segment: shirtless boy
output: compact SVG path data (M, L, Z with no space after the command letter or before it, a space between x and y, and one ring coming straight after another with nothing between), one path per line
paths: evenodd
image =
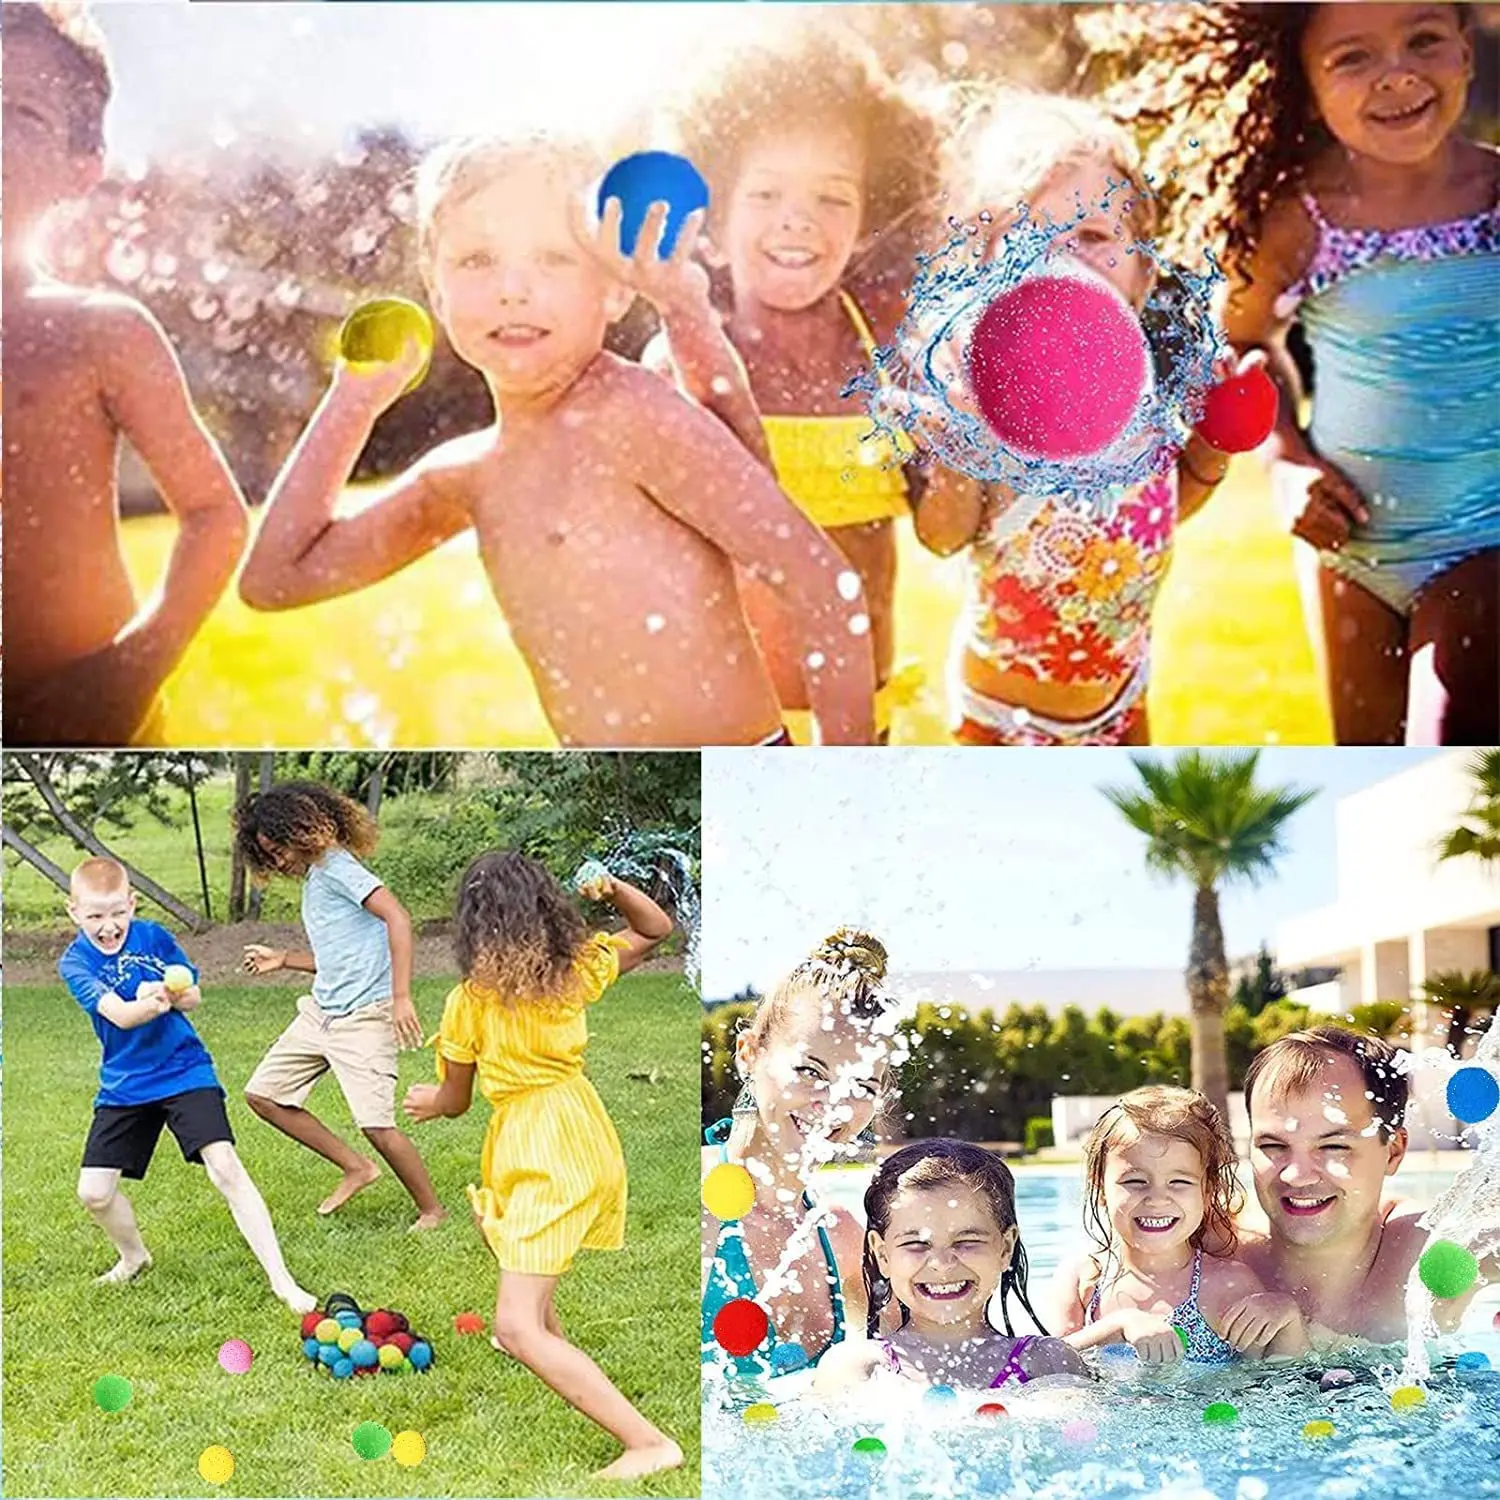
M44 4L3 5L3 139L6 470L3 597L5 738L8 745L119 745L154 736L149 722L157 694L227 585L243 550L248 524L236 482L195 412L174 352L153 316L129 297L61 284L39 268L37 250L44 219L61 202L85 197L103 173L103 118L111 83L99 40L80 18ZM128 438L144 460L180 526L163 585L148 604L139 607L120 547L117 525L117 469L122 438Z
M537 138L459 143L425 163L418 187L424 268L432 305L457 353L485 375L498 412L496 425L439 446L357 515L335 518L335 504L378 415L398 397L421 361L413 341L403 359L381 368L342 366L280 477L241 582L242 597L255 608L284 609L342 595L376 582L473 526L493 591L559 740L568 746L667 747L785 742L777 698L740 606L733 569L737 561L778 589L801 631L808 688L825 743L869 743L873 736L873 668L867 611L857 575L727 429L658 375L603 351L606 328L626 311L633 294L576 235L573 203L604 166L584 146Z

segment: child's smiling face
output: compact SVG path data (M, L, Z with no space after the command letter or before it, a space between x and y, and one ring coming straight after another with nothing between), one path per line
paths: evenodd
M890 1281L894 1297L910 1311L915 1325L982 1325L986 1306L1012 1261L1018 1236L1017 1226L1001 1227L985 1194L966 1181L954 1180L921 1187L901 1187L892 1200L885 1232L869 1231L870 1246L882 1276Z
M119 952L125 943L136 906L135 894L128 884L120 884L111 888L97 889L84 888L68 901L68 909L71 917L93 946L105 955L113 955Z
M1195 1148L1188 1141L1147 1133L1110 1147L1104 1172L1104 1201L1112 1233L1133 1250L1154 1253L1185 1245L1204 1221L1206 1210L1204 1162Z
M860 233L866 169L864 150L855 133L832 122L817 128L794 129L755 141L742 155L725 214L722 249L728 258L737 292L779 311L800 311L838 287Z
M436 307L458 355L490 377L500 391L525 396L566 388L601 351L608 325L627 310L631 294L608 276L575 237L570 219L570 193L575 187L544 157L517 163L441 212L430 275Z
M1472 53L1455 5L1349 3L1318 5L1301 39L1301 59L1318 114L1336 139L1353 152L1390 164L1419 164L1437 150L1463 117L1472 70Z

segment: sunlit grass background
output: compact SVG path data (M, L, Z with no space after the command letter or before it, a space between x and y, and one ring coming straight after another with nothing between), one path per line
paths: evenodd
M231 594L224 599L167 687L164 740L180 746L220 743L334 747L379 744L506 748L555 744L525 668L490 593L471 535L362 594L285 614L256 614ZM1150 708L1153 737L1159 744L1313 744L1330 742L1331 727L1296 588L1290 539L1275 528L1261 472L1253 460L1240 460L1210 506L1182 529L1173 566L1157 608ZM932 558L904 526L897 617L898 657L922 662L926 681L915 701L896 713L894 743L947 744L942 689L943 664L962 589L962 562ZM174 531L170 520L150 517L124 524L126 555L143 596L161 575Z

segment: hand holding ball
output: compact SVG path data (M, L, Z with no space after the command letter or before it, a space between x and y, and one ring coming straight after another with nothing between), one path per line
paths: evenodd
M192 972L186 965L172 964L166 967L163 974L163 982L166 989L173 994L182 994L193 986L194 981Z
M680 155L652 150L623 158L608 170L598 189L597 210L602 218L608 200L617 199L621 205L620 250L627 257L635 255L639 236L651 205L663 202L668 210L658 249L659 259L670 258L685 220L693 213L708 207L709 187L692 163Z
M434 343L433 327L427 312L415 303L403 298L380 298L361 304L348 316L339 333L339 355L350 366L378 366L395 364L402 359L409 342L415 341L422 353L421 365L401 394L407 394L421 385L429 371Z
M1207 394L1204 414L1194 431L1211 446L1223 453L1240 453L1256 449L1271 435L1278 414L1279 394L1262 361L1246 364L1234 375L1212 388Z

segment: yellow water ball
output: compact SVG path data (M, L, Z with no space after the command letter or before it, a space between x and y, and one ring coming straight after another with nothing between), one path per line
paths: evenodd
M777 1408L772 1404L765 1402L758 1402L750 1405L743 1411L743 1421L750 1425L760 1425L775 1422L778 1418Z
M1423 1405L1426 1400L1426 1393L1418 1386L1404 1386L1396 1389L1390 1394L1390 1405L1397 1411L1408 1410Z
M404 1356L399 1346L392 1344L384 1344L379 1347L377 1356L380 1367L386 1370L392 1370L401 1366Z
M314 1331L314 1337L321 1343L336 1343L342 1330L341 1326L333 1318L325 1318L318 1323Z
M1334 1436L1335 1428L1333 1423L1324 1419L1315 1419L1307 1422L1302 1429L1302 1436L1308 1440L1319 1440Z
M755 1184L749 1172L742 1165L726 1162L714 1167L704 1179L701 1190L702 1201L710 1213L722 1221L733 1221L742 1218L755 1203Z
M339 354L351 365L387 364L399 359L408 340L415 340L424 355L423 365L405 388L408 392L420 385L427 372L433 351L434 333L431 320L423 308L405 298L387 297L364 302L349 315L339 332Z
M222 1484L228 1481L234 1471L234 1458L227 1448L220 1446L210 1446L201 1453L198 1462L198 1472L205 1481L211 1484Z
M393 1440L391 1448L391 1455L397 1463L405 1467L413 1467L419 1465L424 1459L426 1450L424 1438L417 1431L407 1430L397 1434Z
M362 1331L356 1328L348 1328L339 1330L336 1341L341 1352L348 1354L354 1344L360 1342L365 1336Z

